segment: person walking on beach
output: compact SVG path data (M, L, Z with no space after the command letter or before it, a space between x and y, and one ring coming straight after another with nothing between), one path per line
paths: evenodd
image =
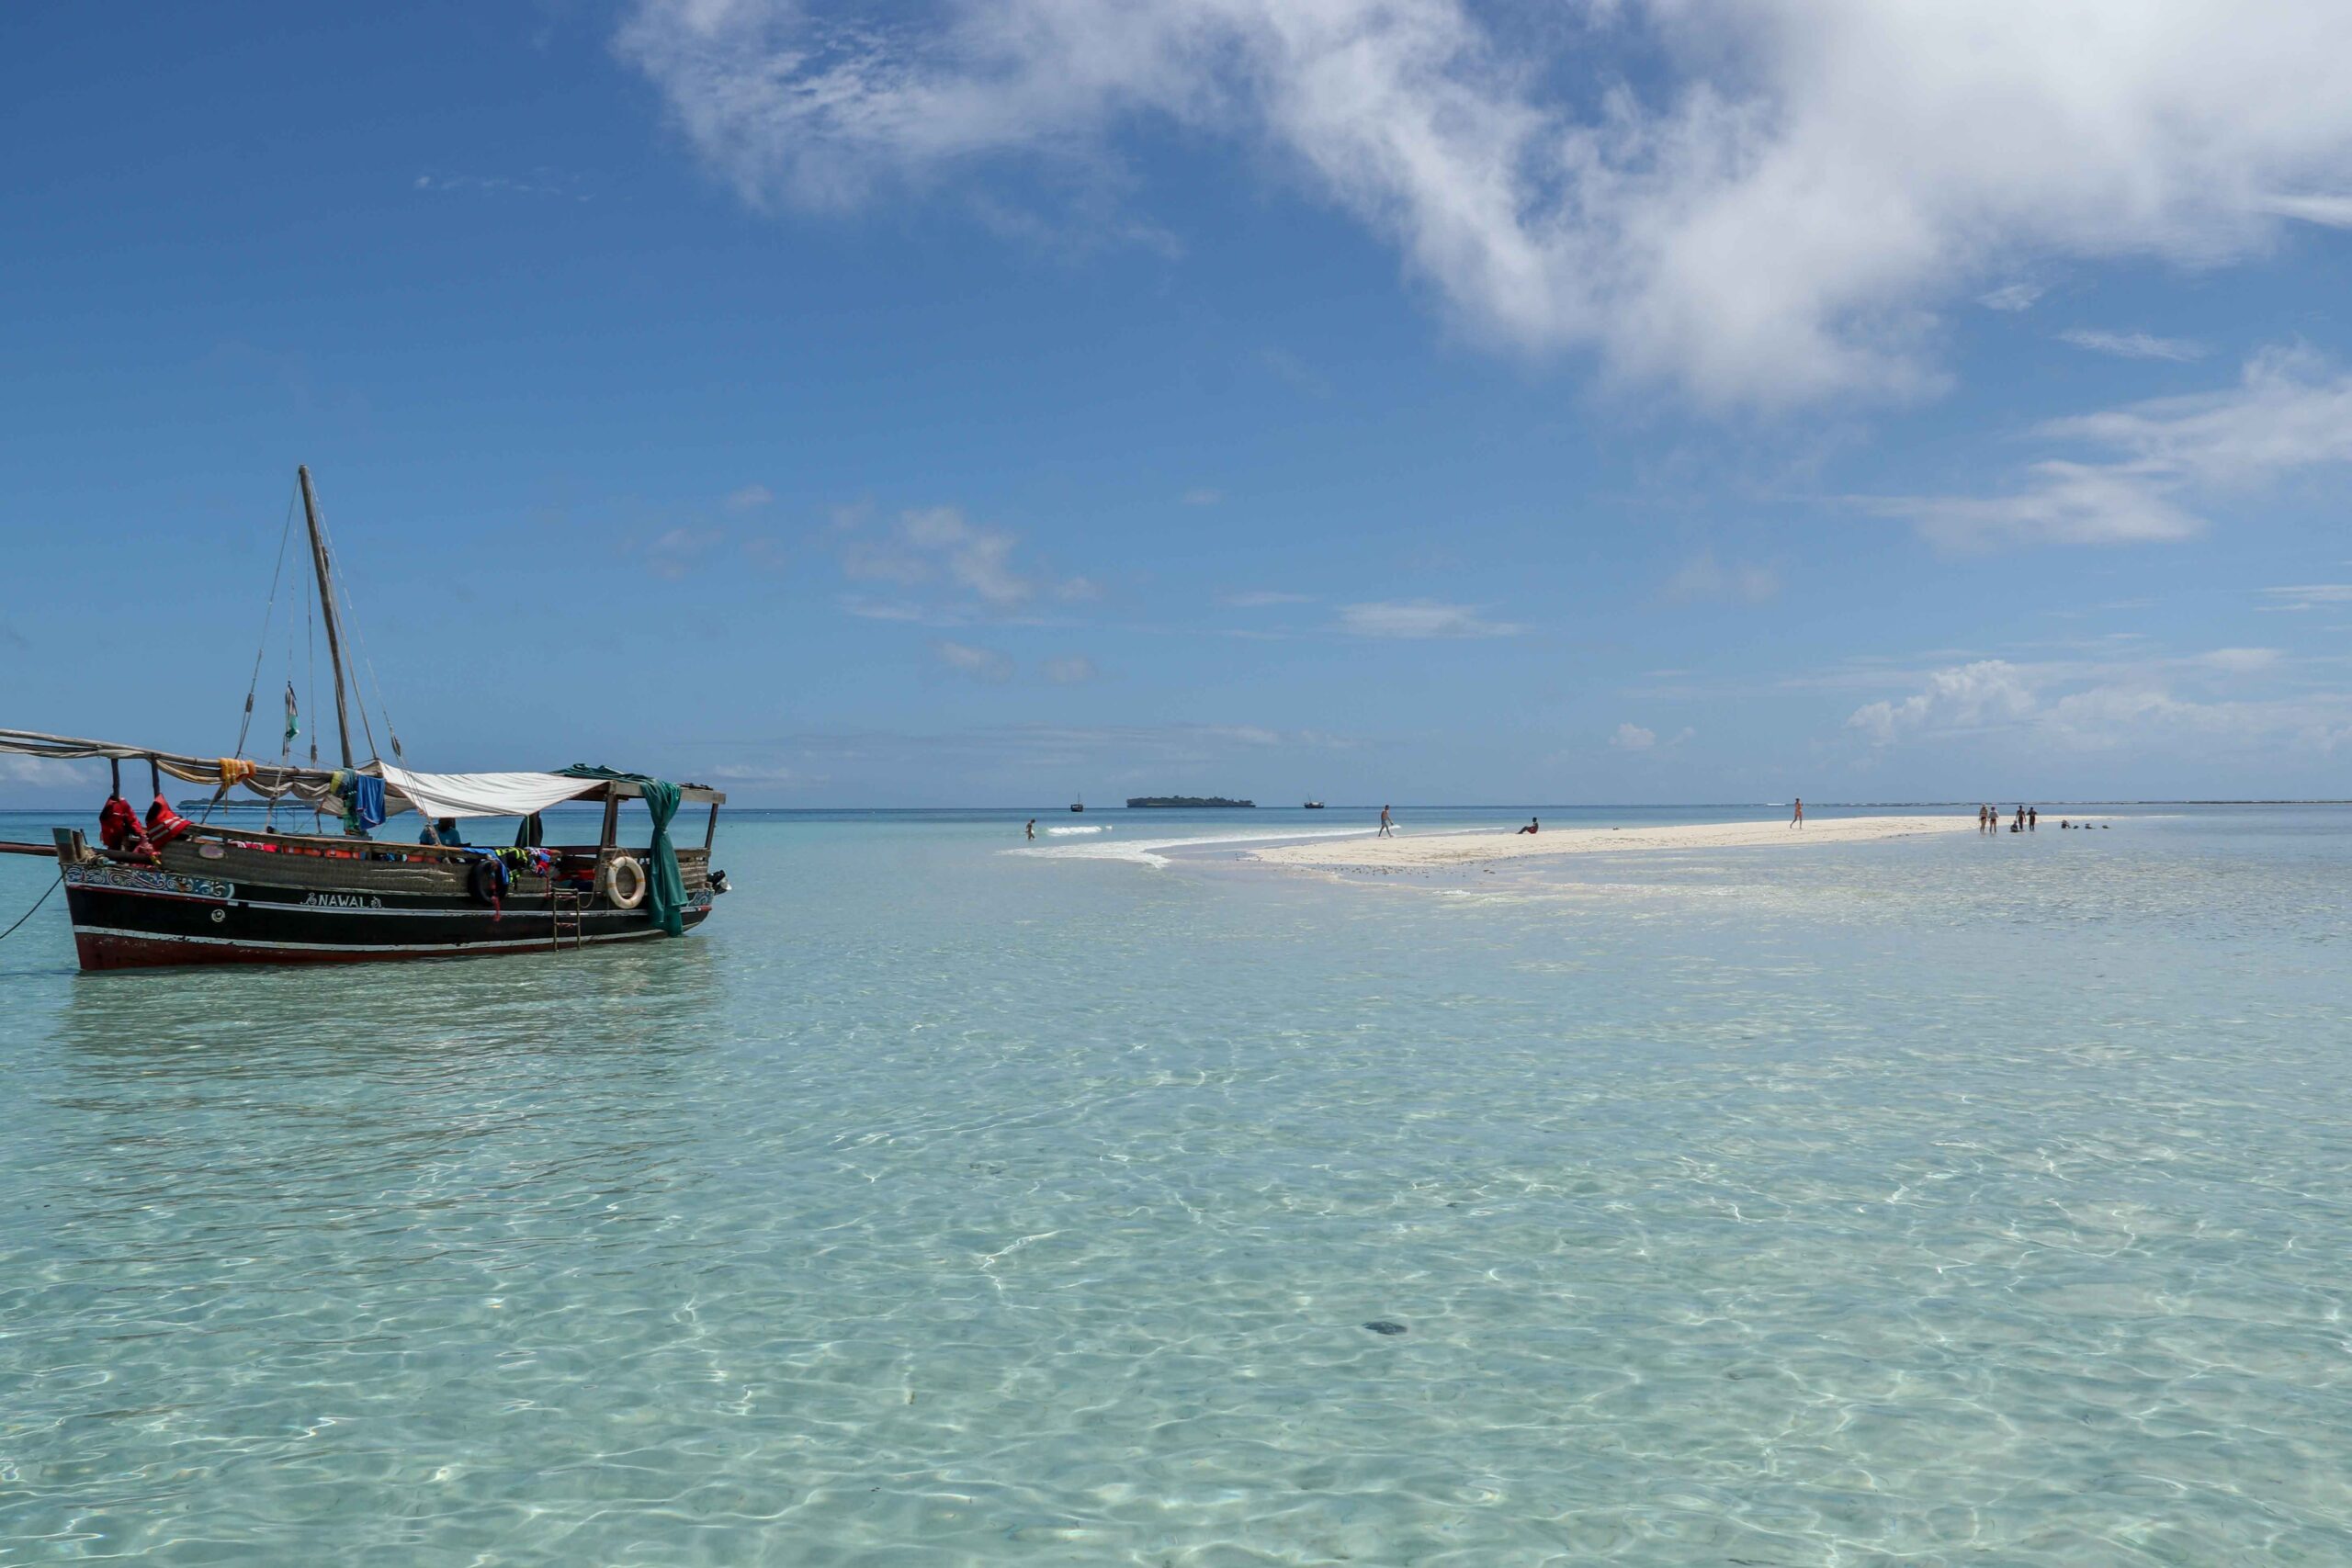
M2029 807L2027 814L2027 824L2029 830L2034 830L2038 829L2038 808Z
M1385 804L1381 809L1379 831L1377 836L1384 837L1395 836L1390 807Z
M1794 802L1794 808L1792 822L1788 825L1792 829L1802 829L1804 821L1804 805L1801 797L1797 797Z

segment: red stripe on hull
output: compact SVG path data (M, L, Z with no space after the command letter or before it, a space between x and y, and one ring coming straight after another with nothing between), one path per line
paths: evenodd
M568 940L559 948L538 941L509 945L477 944L456 949L422 947L411 952L387 948L280 947L224 942L198 943L75 931L75 946L83 972L155 967L177 967L226 964L310 964L538 954L576 950ZM586 942L587 949L620 942L643 941L662 933L650 930L639 935L602 937Z

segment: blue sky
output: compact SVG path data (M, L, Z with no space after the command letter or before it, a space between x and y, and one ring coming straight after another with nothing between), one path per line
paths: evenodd
M1340 801L1537 802L2352 795L2352 542L2343 489L2352 453L2352 102L2336 79L2352 31L2340 6L1987 5L1934 18L1852 4L1461 6L1446 0L801 7L777 0L543 6L21 12L5 25L0 723L215 753L233 741L297 461L315 471L374 671L413 766L448 771L603 761L720 784L750 804L1043 804L1181 789ZM85 803L95 773L0 758L0 807ZM265 711L290 667L282 616L261 660Z

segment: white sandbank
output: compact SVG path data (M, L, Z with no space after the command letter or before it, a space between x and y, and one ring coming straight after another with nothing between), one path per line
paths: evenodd
M1928 834L1977 830L1975 818L1950 815L1813 818L1798 829L1780 821L1638 827L1545 829L1534 835L1513 832L1453 832L1414 836L1401 829L1396 837L1284 844L1255 850L1250 857L1260 863L1294 869L1335 872L1442 868L1530 858L1618 852L1804 847L1875 841Z

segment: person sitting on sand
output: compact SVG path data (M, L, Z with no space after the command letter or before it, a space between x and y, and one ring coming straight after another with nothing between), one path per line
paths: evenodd
M1540 819L1532 818L1529 825L1517 830L1518 835L1532 835L1540 832Z

